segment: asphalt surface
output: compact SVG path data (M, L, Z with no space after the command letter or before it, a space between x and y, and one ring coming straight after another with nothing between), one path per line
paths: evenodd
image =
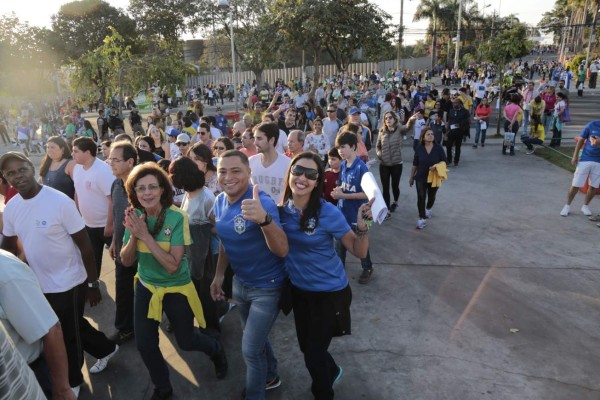
M439 190L431 221L423 231L414 229L417 218L416 191L408 186L408 161L401 182L400 206L389 221L373 227L369 237L375 272L369 285L359 285L360 263L349 255L347 266L353 292L353 335L334 339L330 351L345 372L335 389L336 399L351 400L508 399L583 400L600 398L600 386L598 382L600 335L597 322L600 318L600 278L597 239L600 230L579 211L583 196L576 196L571 217L559 217L572 174L537 157L518 152L515 157L501 155L498 139L490 139L486 148L473 149L464 145L460 167L449 169L449 178ZM204 354L182 352L164 326L160 330L161 349L169 365L176 399L199 398L209 400L238 399L244 383L245 369L240 347L241 331L238 314L235 310L225 317L222 327L230 367L228 376L220 382L215 378L212 364ZM148 400L154 388L133 342L125 343L103 372L94 376L86 373L95 360L86 355L85 383L79 399ZM266 394L269 400L311 400L309 377L296 341L292 316L280 315L270 335L278 359L282 386ZM105 251L102 278L103 303L85 313L106 334L114 333L114 265ZM583 98L572 98L573 121L566 132L575 134L589 120L598 117L600 94L591 92ZM413 151L408 143L403 150L404 160L411 160ZM600 213L598 201L592 201L591 210ZM370 169L378 176L376 165Z

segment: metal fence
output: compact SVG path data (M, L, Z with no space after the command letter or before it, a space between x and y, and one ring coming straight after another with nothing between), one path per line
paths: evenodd
M187 87L203 87L209 84L218 84L222 83L227 84L233 83L233 73L226 71L218 73L188 76L187 81ZM282 79L286 82L291 79L298 79L302 77L302 67L289 67L291 68L268 69L263 71L263 82L271 84L280 79ZM389 60L375 63L357 63L349 64L347 71L369 74L373 71L378 71L382 75L391 68L393 69L397 67L397 60ZM421 57L419 58L409 58L401 60L400 64L400 68L410 70L427 69L430 65L430 57ZM251 71L237 71L237 83L250 82L256 79L255 74ZM333 64L320 66L321 77L329 77L337 74L337 67ZM312 78L314 71L314 66L307 66L304 68L307 77Z

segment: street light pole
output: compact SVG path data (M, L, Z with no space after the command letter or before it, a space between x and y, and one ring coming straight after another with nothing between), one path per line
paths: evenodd
M455 53L454 66L454 70L458 69L459 62L460 44L461 27L462 17L463 4L463 0L459 0L458 26L456 40Z

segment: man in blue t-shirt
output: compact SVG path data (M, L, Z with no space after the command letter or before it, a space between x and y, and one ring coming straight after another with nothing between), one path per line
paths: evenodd
M570 211L570 205L579 189L585 185L589 177L589 186L581 210L584 215L591 217L592 213L588 206L594 196L596 190L600 185L600 120L595 120L588 123L582 131L577 142L571 162L576 168L571 186L568 192L567 201L559 215L567 217ZM596 216L589 219L596 221L600 221L600 217ZM579 158L579 152L583 145L583 150Z
M244 390L243 398L264 398L265 390L277 387L281 384L278 374L277 365L268 337L279 311L279 301L286 276L283 257L287 256L288 248L287 238L281 227L277 206L268 194L249 184L251 173L247 156L238 150L228 150L220 156L217 169L218 173L218 182L223 191L215 200L214 211L216 231L220 241L217 268L211 287L212 300L225 300L225 294L222 289L225 271L229 262L235 274L233 281L233 300L238 307L243 327L242 350L246 364L246 386Z
M226 117L222 114L222 109L219 105L216 109L216 115L214 116L215 120L215 127L221 131L222 135L223 136L227 137L228 135L227 125L227 121Z
M341 164L338 185L331 193L331 197L339 201L337 204L352 229L356 231L357 214L358 210L362 204L368 202L367 196L362 189L361 184L362 177L368 170L366 164L358 158L356 154L358 143L358 138L354 133L346 131L341 133L336 139L335 146L343 160ZM363 270L359 278L359 283L366 284L370 281L373 269L369 251L365 257L361 259L361 265ZM336 241L336 250L345 267L346 249L340 241Z

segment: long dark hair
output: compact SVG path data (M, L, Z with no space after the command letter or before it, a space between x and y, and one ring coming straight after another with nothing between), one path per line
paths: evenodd
M47 141L47 143L53 143L59 146L62 150L62 159L66 159L68 160L72 158L70 148L65 140L58 136L51 136ZM44 177L48 171L53 160L46 153L41 163L39 174L40 176Z
M310 152L303 152L294 157L287 171L285 181L285 188L281 206L285 207L290 199L292 198L292 193L289 182L291 168L301 159L309 159L314 161L317 166L318 176L317 183L310 195L310 199L306 208L302 213L300 220L300 226L303 231L309 229L314 229L318 226L320 209L321 209L324 177L324 170L321 159L317 154ZM308 227L309 220L314 219L314 226Z

